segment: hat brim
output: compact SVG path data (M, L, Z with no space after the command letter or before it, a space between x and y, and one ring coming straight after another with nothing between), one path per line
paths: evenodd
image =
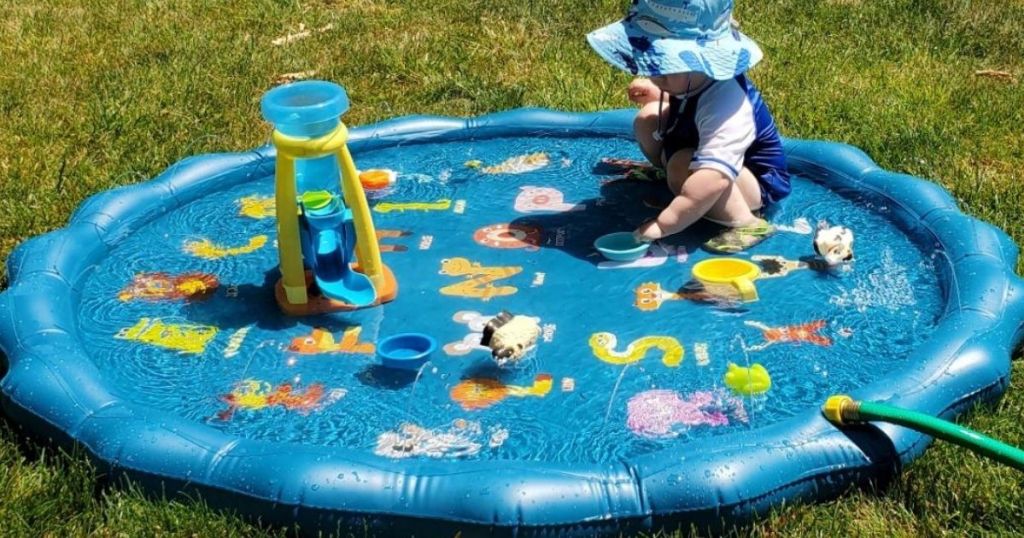
M763 58L763 52L753 40L737 30L733 30L717 40L690 40L659 36L647 31L630 21L622 20L599 29L587 35L588 44L604 59L619 69L641 76L657 76L687 72L700 72L716 80L725 80L733 78L749 70Z

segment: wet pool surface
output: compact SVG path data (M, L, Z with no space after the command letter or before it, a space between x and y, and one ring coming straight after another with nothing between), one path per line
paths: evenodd
M842 271L799 268L756 281L759 302L708 302L688 284L693 264L713 256L698 247L716 228L702 224L653 248L654 255L631 267L602 264L591 245L600 234L631 229L654 214L667 195L663 184L616 181L596 164L604 157L640 157L634 145L621 139L511 139L415 145L355 154L359 169L388 168L399 172L394 190L371 202L385 262L399 278L399 298L379 309L297 318L283 317L272 296L277 277L272 176L214 194L160 217L119 244L88 281L78 316L88 351L118 396L247 438L351 448L392 458L520 459L565 462L611 461L740 430L760 428L819 405L827 395L860 387L904 366L911 351L930 336L943 304L933 260L886 218L886 206L840 196L806 178L795 178L793 192L769 217L782 230L741 257L759 262L768 274L813 253L809 231L820 219L848 226L856 235L856 261ZM539 318L543 334L536 350L515 367L498 368L487 351L474 346L480 323L502 310ZM399 373L380 367L371 349L379 339L406 331L433 335L442 346L419 372ZM735 394L722 381L731 362L743 368L759 363L771 376L771 390L754 398ZM505 173L489 168L519 155L524 173ZM155 300L141 291L147 278L151 295L179 295Z

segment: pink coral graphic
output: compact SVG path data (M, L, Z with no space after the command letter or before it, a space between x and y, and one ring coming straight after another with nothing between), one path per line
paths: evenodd
M730 413L735 420L746 423L748 419L742 400L720 390L694 392L684 399L676 391L661 389L640 392L631 398L627 405L628 414L627 425L632 432L644 437L675 437L679 432L674 428L678 425L689 427L705 425L715 427L728 425Z

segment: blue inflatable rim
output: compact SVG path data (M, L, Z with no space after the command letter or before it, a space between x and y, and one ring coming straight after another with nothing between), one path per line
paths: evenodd
M85 448L106 473L133 478L154 491L195 490L220 505L282 523L298 523L308 530L360 521L380 530L423 529L424 520L440 529L537 530L559 528L563 533L590 535L632 528L655 528L678 520L698 523L747 518L781 502L832 498L853 484L886 479L922 452L931 439L891 424L839 431L812 408L780 423L676 450L662 450L628 460L582 465L524 461L394 461L351 450L250 440L114 397L80 343L76 321L79 295L92 267L124 238L152 219L211 192L273 173L275 155L271 146L243 153L206 155L182 160L151 181L99 193L81 205L65 228L26 241L7 259L10 287L0 295L0 347L7 356L8 370L0 385L5 412L36 433ZM851 394L859 399L885 402L944 417L955 415L977 401L997 397L1007 388L1011 354L1024 335L1022 281L1013 273L1019 249L1002 231L961 213L950 195L934 183L881 169L861 151L848 145L819 141L785 140L790 169L835 189L869 193L890 201L893 216L909 234L946 255L941 274L948 303L933 337L917 350L907 366ZM400 118L351 130L350 147L354 153L400 144L509 136L631 137L633 110L577 114L535 109L522 109L467 119L418 116Z

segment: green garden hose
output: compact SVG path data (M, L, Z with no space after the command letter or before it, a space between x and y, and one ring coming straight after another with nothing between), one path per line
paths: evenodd
M1024 471L1024 451L953 423L926 414L879 403L854 401L850 396L836 395L828 398L822 409L827 419L837 425L841 425L869 421L880 421L896 424L961 446L987 457Z

